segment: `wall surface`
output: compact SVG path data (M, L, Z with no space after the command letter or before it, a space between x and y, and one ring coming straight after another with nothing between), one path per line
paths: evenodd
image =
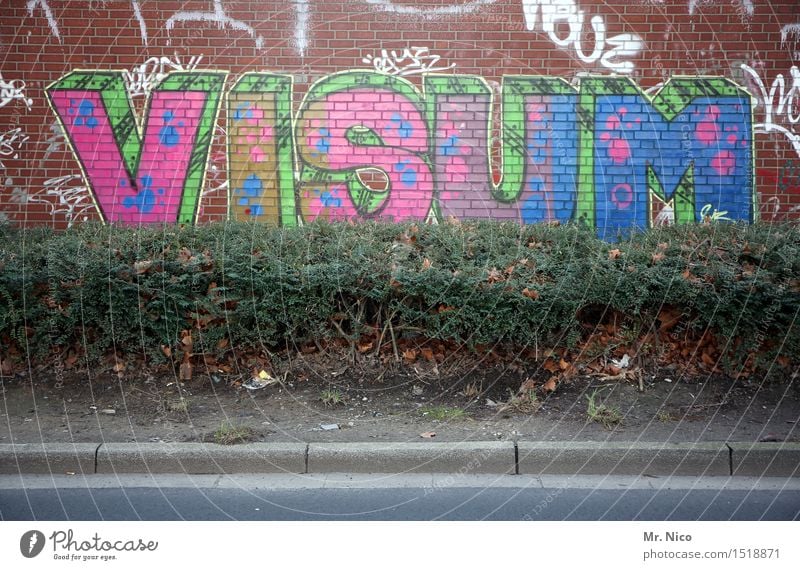
M194 223L237 218L292 225L315 218L416 220L484 218L517 220L521 223L581 219L609 238L634 227L705 220L787 220L800 215L800 0L374 0L312 1L2 0L0 15L0 222L65 227L91 218L120 223Z

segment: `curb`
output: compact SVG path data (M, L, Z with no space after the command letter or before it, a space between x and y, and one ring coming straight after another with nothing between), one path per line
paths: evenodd
M563 475L726 476L770 477L800 477L800 443L744 443L548 442L487 441L483 442L311 443L258 443L230 446L207 443L43 444L0 444L0 474L76 474L169 473L192 474L257 473L415 473Z

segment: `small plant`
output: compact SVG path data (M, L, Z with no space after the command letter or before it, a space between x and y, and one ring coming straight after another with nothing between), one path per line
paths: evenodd
M666 411L662 410L657 413L657 417L658 421L666 423L671 422L676 420L676 417L674 416L670 413Z
M611 429L615 426L621 424L623 418L619 409L601 403L597 404L597 389L591 395L587 395L588 402L587 411L587 417L589 421L600 423L607 429Z
M244 443L250 439L253 435L252 429L246 426L238 426L224 421L219 428L214 432L213 437L215 443L222 445L231 445L239 443Z
M480 395L481 391L480 385L476 382L471 382L466 386L462 392L463 396L467 398L474 398Z
M429 407L421 408L422 415L438 421L450 421L465 418L467 413L461 408L454 408L443 406L433 406Z
M174 413L179 413L183 414L188 413L189 408L188 401L184 398L180 398L176 400L172 400L167 403L167 411Z
M499 408L499 412L508 412L524 414L531 414L537 412L541 406L535 390L532 389L516 393L510 390L511 394L511 398Z
M320 392L319 400L327 407L332 407L340 405L344 403L344 396L340 390L334 389L327 389Z

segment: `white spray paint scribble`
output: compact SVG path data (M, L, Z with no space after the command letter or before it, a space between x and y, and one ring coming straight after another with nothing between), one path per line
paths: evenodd
M781 47L786 46L791 40L794 45L797 45L800 40L800 22L795 24L788 24L784 26L781 30Z
M704 221L714 222L715 221L732 221L728 216L727 218L728 211L718 211L714 208L712 204L707 204L702 207L700 212L701 220Z
M15 100L20 100L24 102L28 110L30 110L32 105L32 99L25 96L25 83L21 80L13 80L6 82L3 78L2 73L0 73L0 107L3 107Z
M376 71L383 74L404 76L431 72L444 71L455 68L455 63L448 66L436 66L442 57L429 53L429 48L412 46L409 48L405 48L399 53L395 50L382 49L379 55L368 55L362 59L363 64L371 65Z
M745 14L749 17L752 17L754 13L754 6L752 0L738 0L740 4L739 12ZM697 7L702 5L715 3L719 0L689 0L688 8L690 16L694 14ZM734 0L733 0L729 1L732 5Z
M34 11L38 6L42 10L48 22L48 24L52 33L61 43L62 41L57 23L47 0L28 0L27 4L26 4L29 16L33 16Z
M45 141L48 145L39 164L39 168L44 168L47 161L52 154L65 148L66 138L60 123L58 120L54 120L49 126L51 134Z
M175 54L174 59L165 56L159 57L152 57L129 71L123 71L123 79L127 90L132 98L140 96L149 96L150 92L162 81L166 78L170 71L193 71L200 63L204 55L192 56L185 64L180 55Z
M295 12L295 22L294 43L300 57L305 57L305 53L308 43L308 27L310 7L308 0L292 0Z
M52 34L57 38L60 43L63 43L58 24L48 3L48 0L28 0L26 6L31 17L37 7L42 10L48 22ZM146 47L148 44L148 34L146 24L142 15L139 0L130 0L133 13L138 22L143 43ZM89 6L92 7L92 1Z
M0 134L0 169L4 169L5 165L2 159L5 158L18 159L21 148L24 143L29 140L29 136L24 133L21 128L18 127L4 133Z
M594 33L595 42L594 50L588 55L583 51L582 40L585 17L584 11L579 9L576 0L522 0L527 29L533 32L539 25L541 30L547 34L551 41L561 48L573 47L579 59L585 63L593 63L599 61L601 65L614 71L627 74L632 73L635 67L632 61L622 61L623 58L636 56L644 45L639 35L625 33L606 38L606 23L602 16L596 15L591 18L591 26ZM567 23L569 30L569 36L563 38L558 35L561 23ZM612 47L606 52L606 44Z
M390 0L365 0L367 4L371 5L383 11L396 14L419 16L429 18L433 18L444 15L461 15L473 13L488 5L494 4L497 0L474 0L460 4L424 8L404 5L396 5Z
M45 181L43 191L35 195L27 196L26 203L41 203L46 205L51 216L64 215L67 222L67 227L71 227L77 221L84 221L88 219L88 213L97 209L89 191L83 183L83 177L78 174L72 174L49 179ZM78 185L74 185L77 181Z
M756 108L760 104L764 109L764 122L752 125L755 133L762 133L779 132L786 136L791 143L796 153L800 156L800 133L794 132L794 126L800 122L800 69L793 65L789 72L791 79L791 84L788 89L783 74L778 74L774 80L768 93L763 81L755 70L746 64L742 64L741 69L748 75L758 91L756 95L757 101ZM774 122L781 115L790 126L789 128L779 125Z
M213 12L193 11L179 11L169 18L166 23L166 29L169 31L174 29L176 23L195 22L202 22L215 23L220 30L230 29L247 32L255 41L256 47L260 49L263 45L263 37L257 34L253 28L244 22L232 18L227 15L222 5L222 0L213 0Z

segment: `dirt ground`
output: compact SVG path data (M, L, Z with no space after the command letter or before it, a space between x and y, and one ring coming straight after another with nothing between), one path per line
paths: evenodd
M192 381L180 382L177 375L128 369L118 374L111 370L72 371L64 375L61 387L50 370L23 372L0 378L0 443L63 442L176 442L214 441L227 434L238 440L275 442L477 440L516 438L520 440L707 441L800 441L800 381L797 374L785 381L733 380L718 376L686 378L676 366L642 373L642 392L638 382L579 375L559 383L554 392L540 390L547 377L547 371L474 362L397 365L375 369L358 368L344 359L321 366L296 366L271 385L253 392L241 385L253 375L250 371L234 374L194 374ZM534 378L538 389L535 402L511 399L526 378ZM605 405L610 418L607 426L587 418L592 395L596 405Z

